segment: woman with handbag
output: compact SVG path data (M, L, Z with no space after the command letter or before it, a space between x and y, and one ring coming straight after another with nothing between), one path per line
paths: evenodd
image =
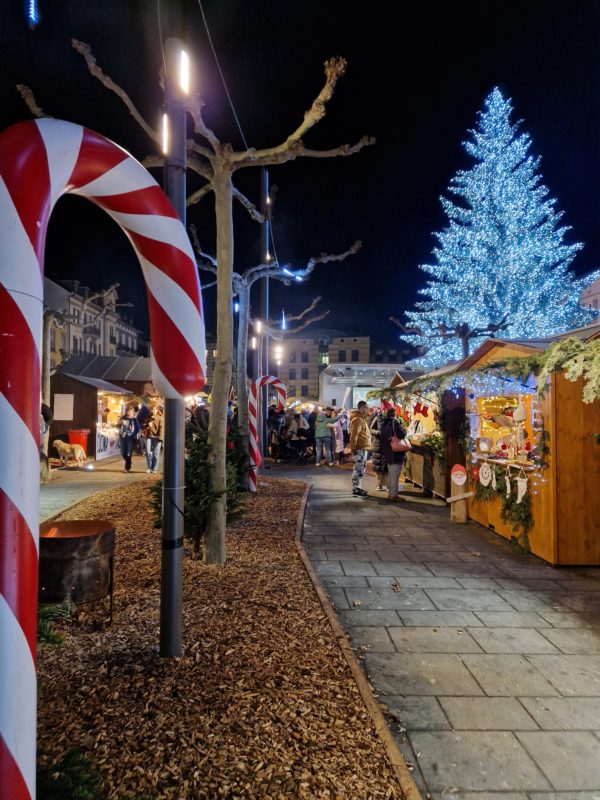
M406 458L406 452L410 449L410 445L406 439L406 432L395 416L395 408L390 408L385 413L385 418L381 430L381 446L383 455L387 464L388 490L388 500L406 500L398 495L398 484L401 471Z

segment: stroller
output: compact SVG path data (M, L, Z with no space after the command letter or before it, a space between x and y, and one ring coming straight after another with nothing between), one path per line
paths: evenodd
M298 438L294 439L286 438L285 441L286 447L284 460L302 465L306 464L311 458L314 458L314 450L310 445L310 438L308 432L298 431Z

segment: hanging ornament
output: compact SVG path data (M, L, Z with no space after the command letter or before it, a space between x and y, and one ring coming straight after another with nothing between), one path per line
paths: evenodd
M421 415L422 413L423 417L428 417L429 405L426 404L422 406Z
M479 479L480 468L478 464L476 464L472 467L471 472L472 476L475 481L478 481Z
M487 487L491 483L492 479L492 470L490 466L486 461L481 466L479 470L479 481L482 486Z
M527 492L528 484L528 479L522 470L516 479L517 487L517 497L516 501L518 505L521 503L524 497Z
M491 485L493 490L497 492L497 486L496 471L494 467L492 470L492 474Z
M506 497L510 499L511 493L511 484L510 473L510 469L507 468L506 473L506 480L505 478L506 486Z
M414 414L420 414L422 413L422 409L421 402L419 401L414 404L413 410Z

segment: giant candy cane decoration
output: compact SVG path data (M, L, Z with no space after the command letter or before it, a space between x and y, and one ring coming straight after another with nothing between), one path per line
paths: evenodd
M264 376L257 379L250 384L249 405L249 447L250 463L248 489L255 493L257 489L257 470L261 462L260 450L258 444L258 408L259 402L258 398L259 392L259 388L267 384L273 385L276 390L279 408L284 408L287 396L285 386L279 378L271 376Z
M124 150L103 137L80 126L59 120L45 119L17 124L0 133L0 438L11 457L0 460L0 784L3 796L15 800L29 800L35 796L36 686L35 664L36 644L38 540L40 380L44 247L49 217L56 201L65 193L81 194L108 212L128 236L138 256L146 282L152 345L154 385L163 396L176 399L199 391L204 386L205 348L200 289L193 252L184 228L166 197L149 173Z

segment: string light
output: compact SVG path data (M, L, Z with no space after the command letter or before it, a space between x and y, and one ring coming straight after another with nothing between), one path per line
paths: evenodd
M499 324L506 319L506 327L495 334L502 338L538 338L560 333L591 321L594 314L580 306L580 294L600 273L579 279L568 269L582 243L568 244L563 241L569 227L559 225L561 217L547 188L541 184L540 159L530 153L531 137L510 120L512 103L496 87L488 97L465 149L476 162L472 169L459 171L450 182L449 191L458 200L441 198L442 206L449 220L449 226L435 235L440 243L434 250L435 264L420 266L429 278L414 311L406 312L407 326L421 332L402 336L410 343L428 351L415 362L429 369L462 357L461 340L452 333L459 325L471 331ZM484 340L486 334L469 340L472 350ZM445 326L448 336L440 336L440 325Z
M29 28L33 30L38 26L41 20L38 3L37 4L37 0L27 0L26 7L28 24Z

